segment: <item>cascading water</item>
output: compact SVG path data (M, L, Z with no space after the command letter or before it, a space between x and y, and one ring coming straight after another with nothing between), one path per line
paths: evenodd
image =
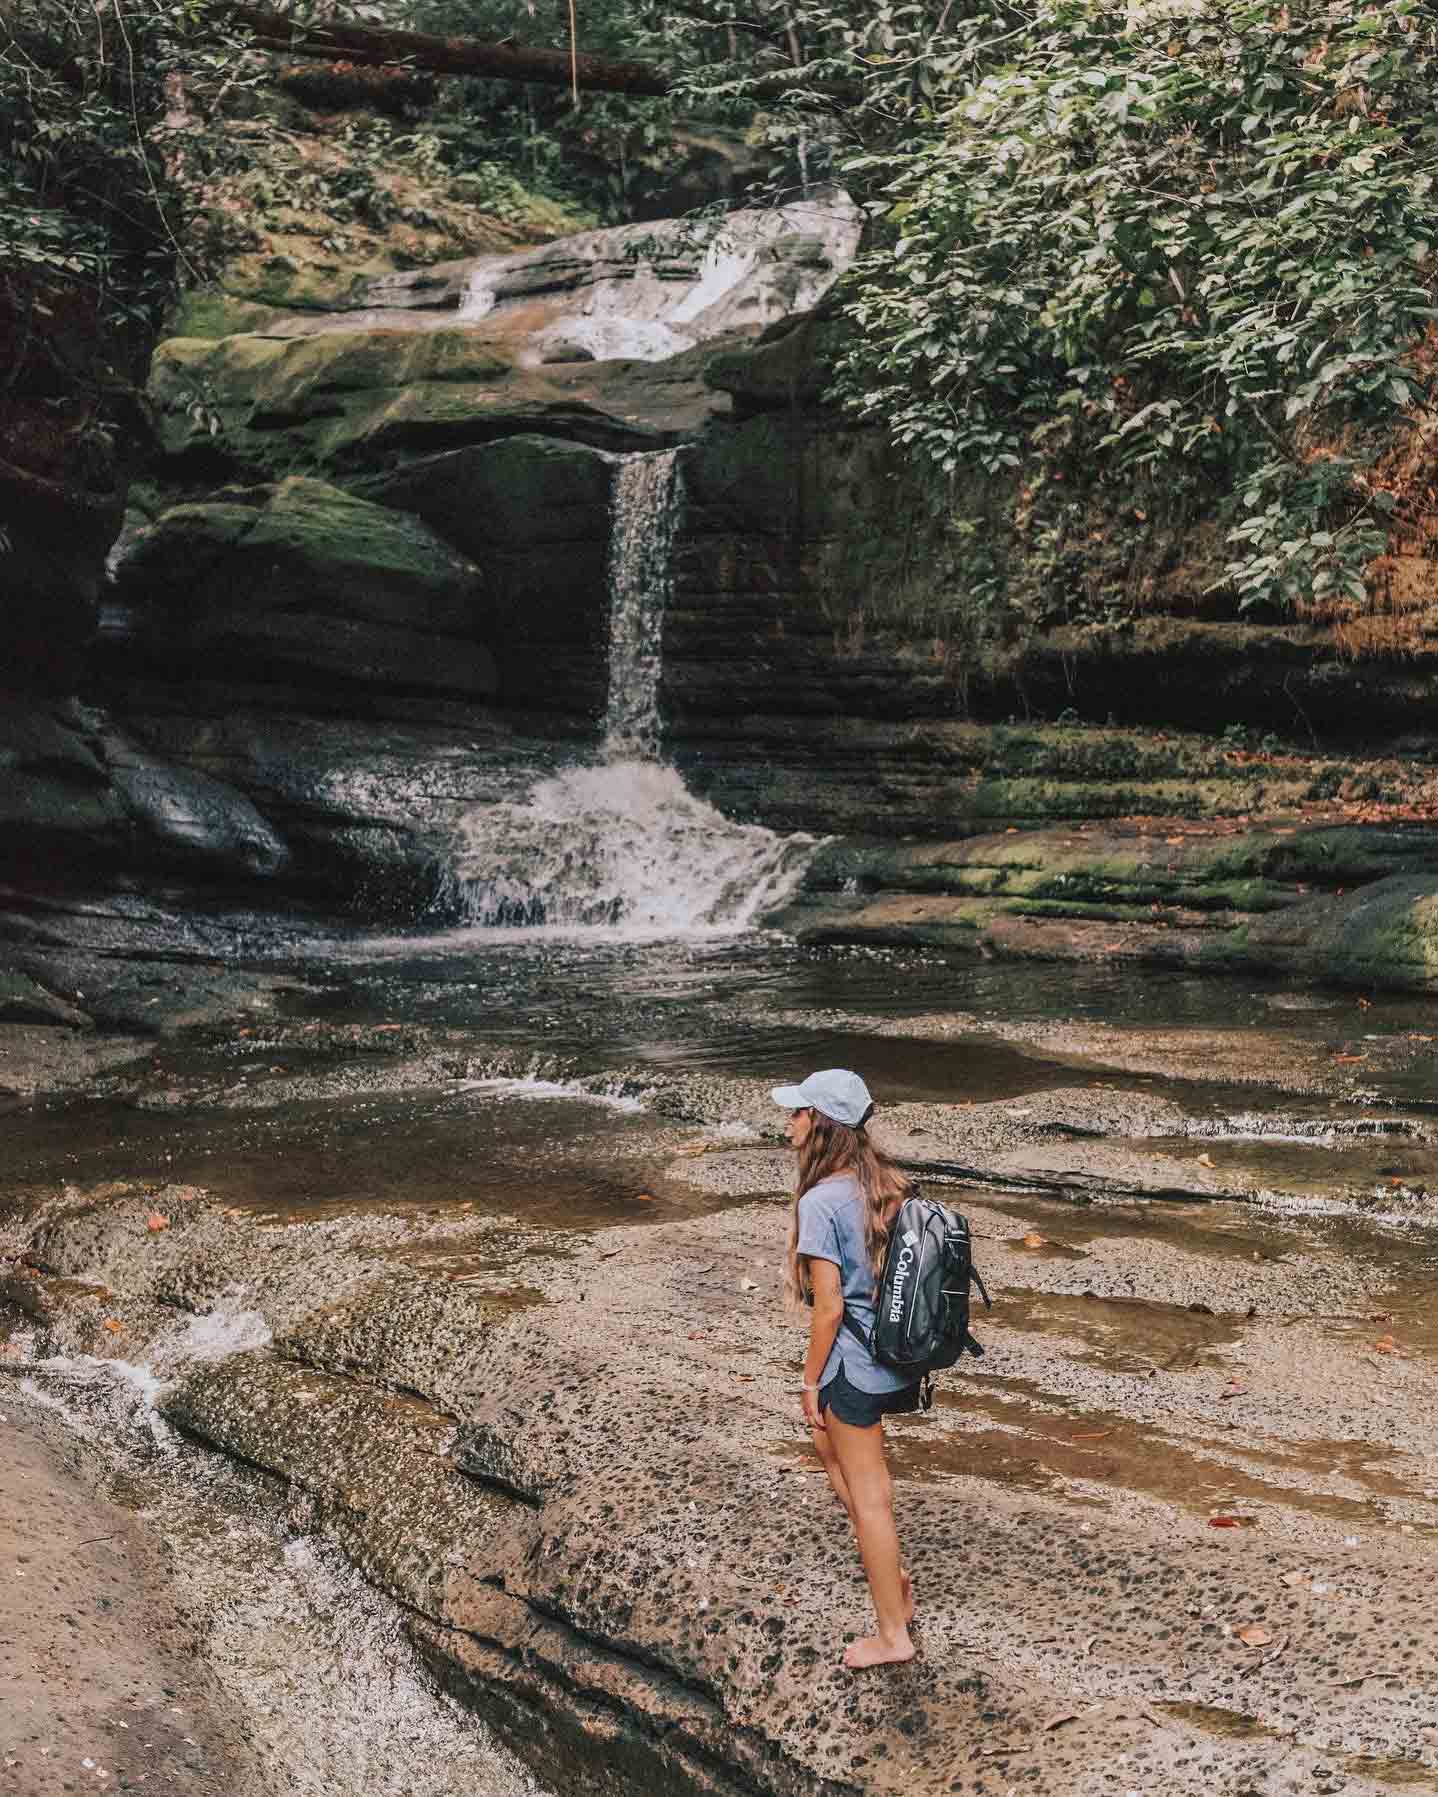
M271 1334L261 1315L231 1300L152 1342L144 1365L83 1355L24 1359L33 1344L24 1331L9 1339L22 1356L5 1399L38 1431L47 1413L85 1447L81 1457L117 1500L147 1517L166 1545L166 1577L195 1630L195 1648L219 1679L244 1729L265 1791L298 1797L450 1797L549 1797L502 1743L434 1683L417 1656L399 1610L371 1587L323 1534L304 1533L303 1505L247 1466L198 1448L161 1418L155 1404L168 1381L195 1363L262 1349ZM98 1769L90 1788L110 1789Z
M680 502L677 451L627 457L617 470L612 500L612 526L609 574L609 680L602 749L609 761L630 757L650 762L658 760L660 741L658 693L662 662L662 626L672 587L672 549Z
M572 929L600 927L635 936L742 930L789 896L815 845L814 838L736 824L686 789L677 771L662 761L659 703L663 620L672 584L672 548L681 502L677 451L623 457L616 470L609 568L609 644L608 693L599 760L538 781L523 803L478 807L463 821L449 900L472 924Z

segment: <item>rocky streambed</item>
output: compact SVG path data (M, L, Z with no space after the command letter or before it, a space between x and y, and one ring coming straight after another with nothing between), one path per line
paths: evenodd
M670 945L457 938L282 942L250 928L251 1013L221 1030L188 1024L100 1067L80 1096L15 1102L4 1137L4 1386L17 1418L50 1417L99 1481L143 1492L178 1455L201 1498L151 1511L191 1589L199 1648L253 1691L254 1664L234 1657L234 1601L192 1575L193 1510L264 1537L276 1581L296 1557L358 1568L375 1638L441 1751L479 1743L461 1779L373 1760L366 1788L507 1791L529 1776L554 1792L1214 1792L1424 1789L1437 1781L1431 1568L1438 1536L1438 1339L1433 1330L1431 1054L1419 1003L1111 970L1047 969L790 948L775 939ZM840 1059L864 1068L883 1099L886 1138L971 1216L996 1308L980 1327L987 1358L947 1382L935 1412L893 1428L901 1527L921 1597L922 1659L881 1678L841 1670L841 1641L868 1626L863 1578L799 1424L794 1387L803 1331L778 1302L788 1172L765 1093L777 1075ZM286 1749L281 1719L300 1701L324 1717L345 1706L321 1681L286 1692L247 1712L267 1789L340 1790Z

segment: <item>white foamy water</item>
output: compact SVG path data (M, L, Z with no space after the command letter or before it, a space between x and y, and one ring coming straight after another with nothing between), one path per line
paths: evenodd
M629 1093L605 1089L604 1084L581 1081L556 1081L533 1077L493 1077L466 1081L461 1088L465 1091L480 1092L491 1098L525 1101L537 1101L558 1099L585 1102L628 1114L641 1112L646 1106L641 1098Z
M165 1573L194 1634L195 1648L215 1673L242 1725L265 1792L306 1797L549 1797L485 1724L437 1687L408 1639L402 1609L368 1585L337 1547L322 1538L299 1532L274 1482L184 1438L155 1409L169 1381L188 1364L264 1347L271 1335L256 1311L222 1306L208 1315L190 1318L152 1344L145 1364L80 1355L30 1361L6 1404L37 1427L40 1412L62 1421L68 1433L87 1444L87 1461L101 1486L118 1474L117 1500L139 1511L166 1543Z
M572 769L537 784L525 805L488 807L467 817L455 864L455 879L470 921L477 924L563 928L599 926L635 938L744 930L794 891L815 841L733 823L686 789L677 771L656 762L623 761Z
M660 760L663 620L672 585L672 548L681 499L675 451L625 457L616 475L609 573L609 686L599 761L540 779L522 802L475 807L462 822L444 906L474 926L603 932L632 939L740 932L790 897L817 842L806 835L781 836L760 826L736 824L687 789L677 771Z

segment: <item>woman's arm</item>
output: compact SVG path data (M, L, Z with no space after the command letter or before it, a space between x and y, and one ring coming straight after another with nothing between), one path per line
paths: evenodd
M831 1261L814 1257L808 1263L813 1295L809 1339L804 1368L803 1410L806 1420L813 1429L824 1430L825 1424L818 1407L817 1388L843 1319L844 1306L839 1267Z

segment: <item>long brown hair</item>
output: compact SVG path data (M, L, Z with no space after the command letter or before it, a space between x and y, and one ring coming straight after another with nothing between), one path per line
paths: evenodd
M799 1201L808 1190L825 1179L839 1173L851 1173L859 1184L864 1213L866 1248L876 1287L882 1270L891 1226L899 1205L912 1189L912 1182L892 1158L871 1141L865 1124L849 1127L814 1110L812 1129L798 1153L798 1174L791 1218L785 1284L790 1301L808 1302L813 1295L808 1270L798 1253Z

